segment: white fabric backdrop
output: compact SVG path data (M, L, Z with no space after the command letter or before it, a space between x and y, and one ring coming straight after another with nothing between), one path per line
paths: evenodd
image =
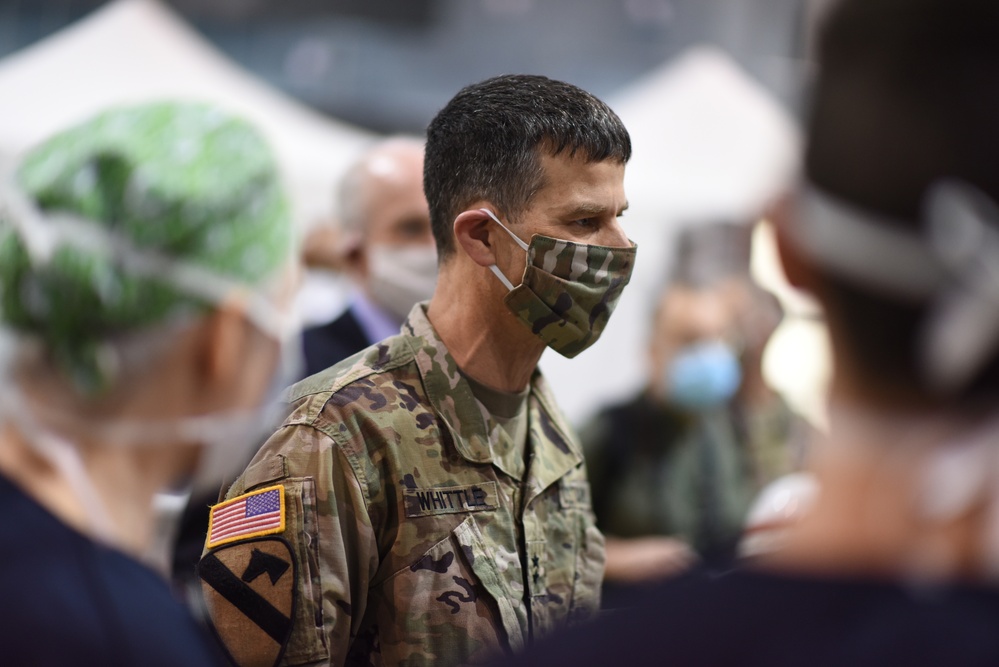
M184 98L214 102L253 121L268 136L282 163L300 224L307 226L329 211L335 181L374 134L324 117L262 83L230 61L165 6L153 0L117 0L52 36L0 61L0 152L17 155L49 135L111 105L169 98Z

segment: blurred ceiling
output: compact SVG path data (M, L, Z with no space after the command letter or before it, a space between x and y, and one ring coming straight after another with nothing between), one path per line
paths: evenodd
M281 0L170 0L169 4L234 60L280 89L333 116L382 132L421 132L435 112L464 84L505 72L534 72L570 81L606 98L658 65L697 44L712 43L724 49L792 111L798 109L803 79L803 56L808 46L805 25L817 0ZM99 0L0 0L0 57L47 36L105 3Z

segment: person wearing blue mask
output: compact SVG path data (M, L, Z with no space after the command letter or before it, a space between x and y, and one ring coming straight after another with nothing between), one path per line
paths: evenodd
M799 423L785 403L761 378L762 350L783 315L777 300L748 277L749 237L748 227L723 223L685 231L679 238L673 276L660 298L653 323L648 380L642 392L626 402L603 410L583 431L598 524L607 535L606 605L622 604L623 587L665 577L700 557L715 560L727 558L736 545L750 501L762 485L794 467L791 445Z

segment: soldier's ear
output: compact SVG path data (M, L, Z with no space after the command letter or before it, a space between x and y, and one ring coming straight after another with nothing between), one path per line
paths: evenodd
M492 242L492 235L495 231L495 225L490 224L491 220L487 214L478 207L461 212L455 219L453 227L457 245L477 264L484 267L496 264L496 259Z

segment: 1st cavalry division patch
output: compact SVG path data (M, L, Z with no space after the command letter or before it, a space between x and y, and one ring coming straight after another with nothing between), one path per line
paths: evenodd
M281 537L254 537L211 550L200 561L198 567L205 603L215 629L233 662L240 667L272 667L278 663L290 638L295 604L295 563L289 544Z

